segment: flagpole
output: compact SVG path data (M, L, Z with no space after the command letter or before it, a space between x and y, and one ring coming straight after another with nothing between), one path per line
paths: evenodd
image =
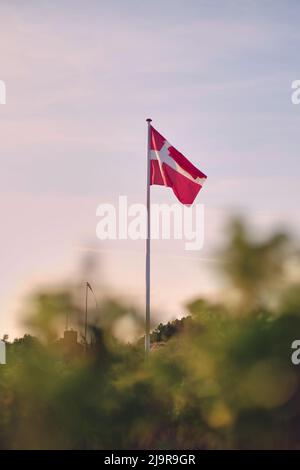
M150 202L150 153L151 127L151 123L152 119L148 118L146 120L148 124L147 154L147 228L146 251L146 308L145 331L145 353L148 357L150 350L150 247L151 235L151 231Z
M87 350L87 327L88 309L88 284L86 281L86 288L85 311L85 346Z

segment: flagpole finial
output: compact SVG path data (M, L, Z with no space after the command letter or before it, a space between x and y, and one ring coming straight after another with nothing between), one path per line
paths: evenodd
M146 121L148 122L152 122L152 119L151 118L147 118Z

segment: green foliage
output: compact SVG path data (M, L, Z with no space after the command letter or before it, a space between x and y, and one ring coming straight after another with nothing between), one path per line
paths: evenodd
M161 323L158 326L151 334L151 342L154 343L164 342L168 340L173 336L183 331L183 328L187 328L187 323L189 320L189 318L184 318L180 320L177 319L171 322L169 322L165 325Z
M267 304L270 299L270 288L275 298L276 290L281 284L284 276L285 261L287 257L289 245L289 239L287 235L283 233L275 233L265 240L258 240L254 235L250 233L245 224L241 219L238 218L231 221L228 228L229 234L228 241L221 253L223 260L223 273L228 280L230 284L236 291L239 310L247 311L261 306Z
M43 345L35 338L27 336L8 345L8 365L1 369L0 382L0 410L1 448L199 448L297 447L296 428L300 412L298 404L300 390L297 368L290 363L290 347L296 331L300 331L300 315L273 316L266 312L260 316L234 318L219 310L210 316L203 312L203 322L200 309L189 321L183 321L178 332L167 341L164 348L152 352L150 359L145 362L142 349L103 338L99 329L95 331L96 340L90 350L66 362L51 345Z
M88 330L93 341L89 348L79 348L75 355L66 357L56 340L58 326L65 309L79 311L72 299L72 292L40 294L34 298L28 322L38 334L38 338L28 335L8 344L7 366L0 366L0 449L145 449L300 448L298 433L300 418L300 385L298 368L291 363L291 344L300 331L300 307L299 284L287 284L278 294L277 284L283 273L283 246L287 244L287 238L274 236L265 242L250 242L245 228L240 225L235 228L227 245L225 269L228 277L240 292L244 302L241 315L233 315L228 307L199 298L188 304L189 316L157 327L151 337L153 348L149 358L145 360L142 341L126 343L116 333L128 329L126 325L136 324L136 332L140 331L141 321L137 310L114 299L105 299ZM262 300L267 291L269 296L280 295L274 308ZM250 293L254 298L248 306Z

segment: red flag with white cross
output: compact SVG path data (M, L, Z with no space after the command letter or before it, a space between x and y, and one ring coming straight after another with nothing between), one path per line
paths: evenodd
M202 187L207 177L203 172L198 169L183 155L170 144L154 127L150 126L150 185L160 185L172 188L174 193L180 202L186 205L191 205Z

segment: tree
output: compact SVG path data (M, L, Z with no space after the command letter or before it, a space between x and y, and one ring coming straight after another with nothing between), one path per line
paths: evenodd
M258 240L251 235L244 221L240 218L236 218L231 221L229 225L229 239L221 253L222 261L222 271L236 295L237 303L238 308L243 311L248 310L252 310L267 303L270 296L268 296L270 289L273 291L273 299L277 287L281 284L288 252L288 243L289 239L287 235L279 232L274 234L263 240Z

